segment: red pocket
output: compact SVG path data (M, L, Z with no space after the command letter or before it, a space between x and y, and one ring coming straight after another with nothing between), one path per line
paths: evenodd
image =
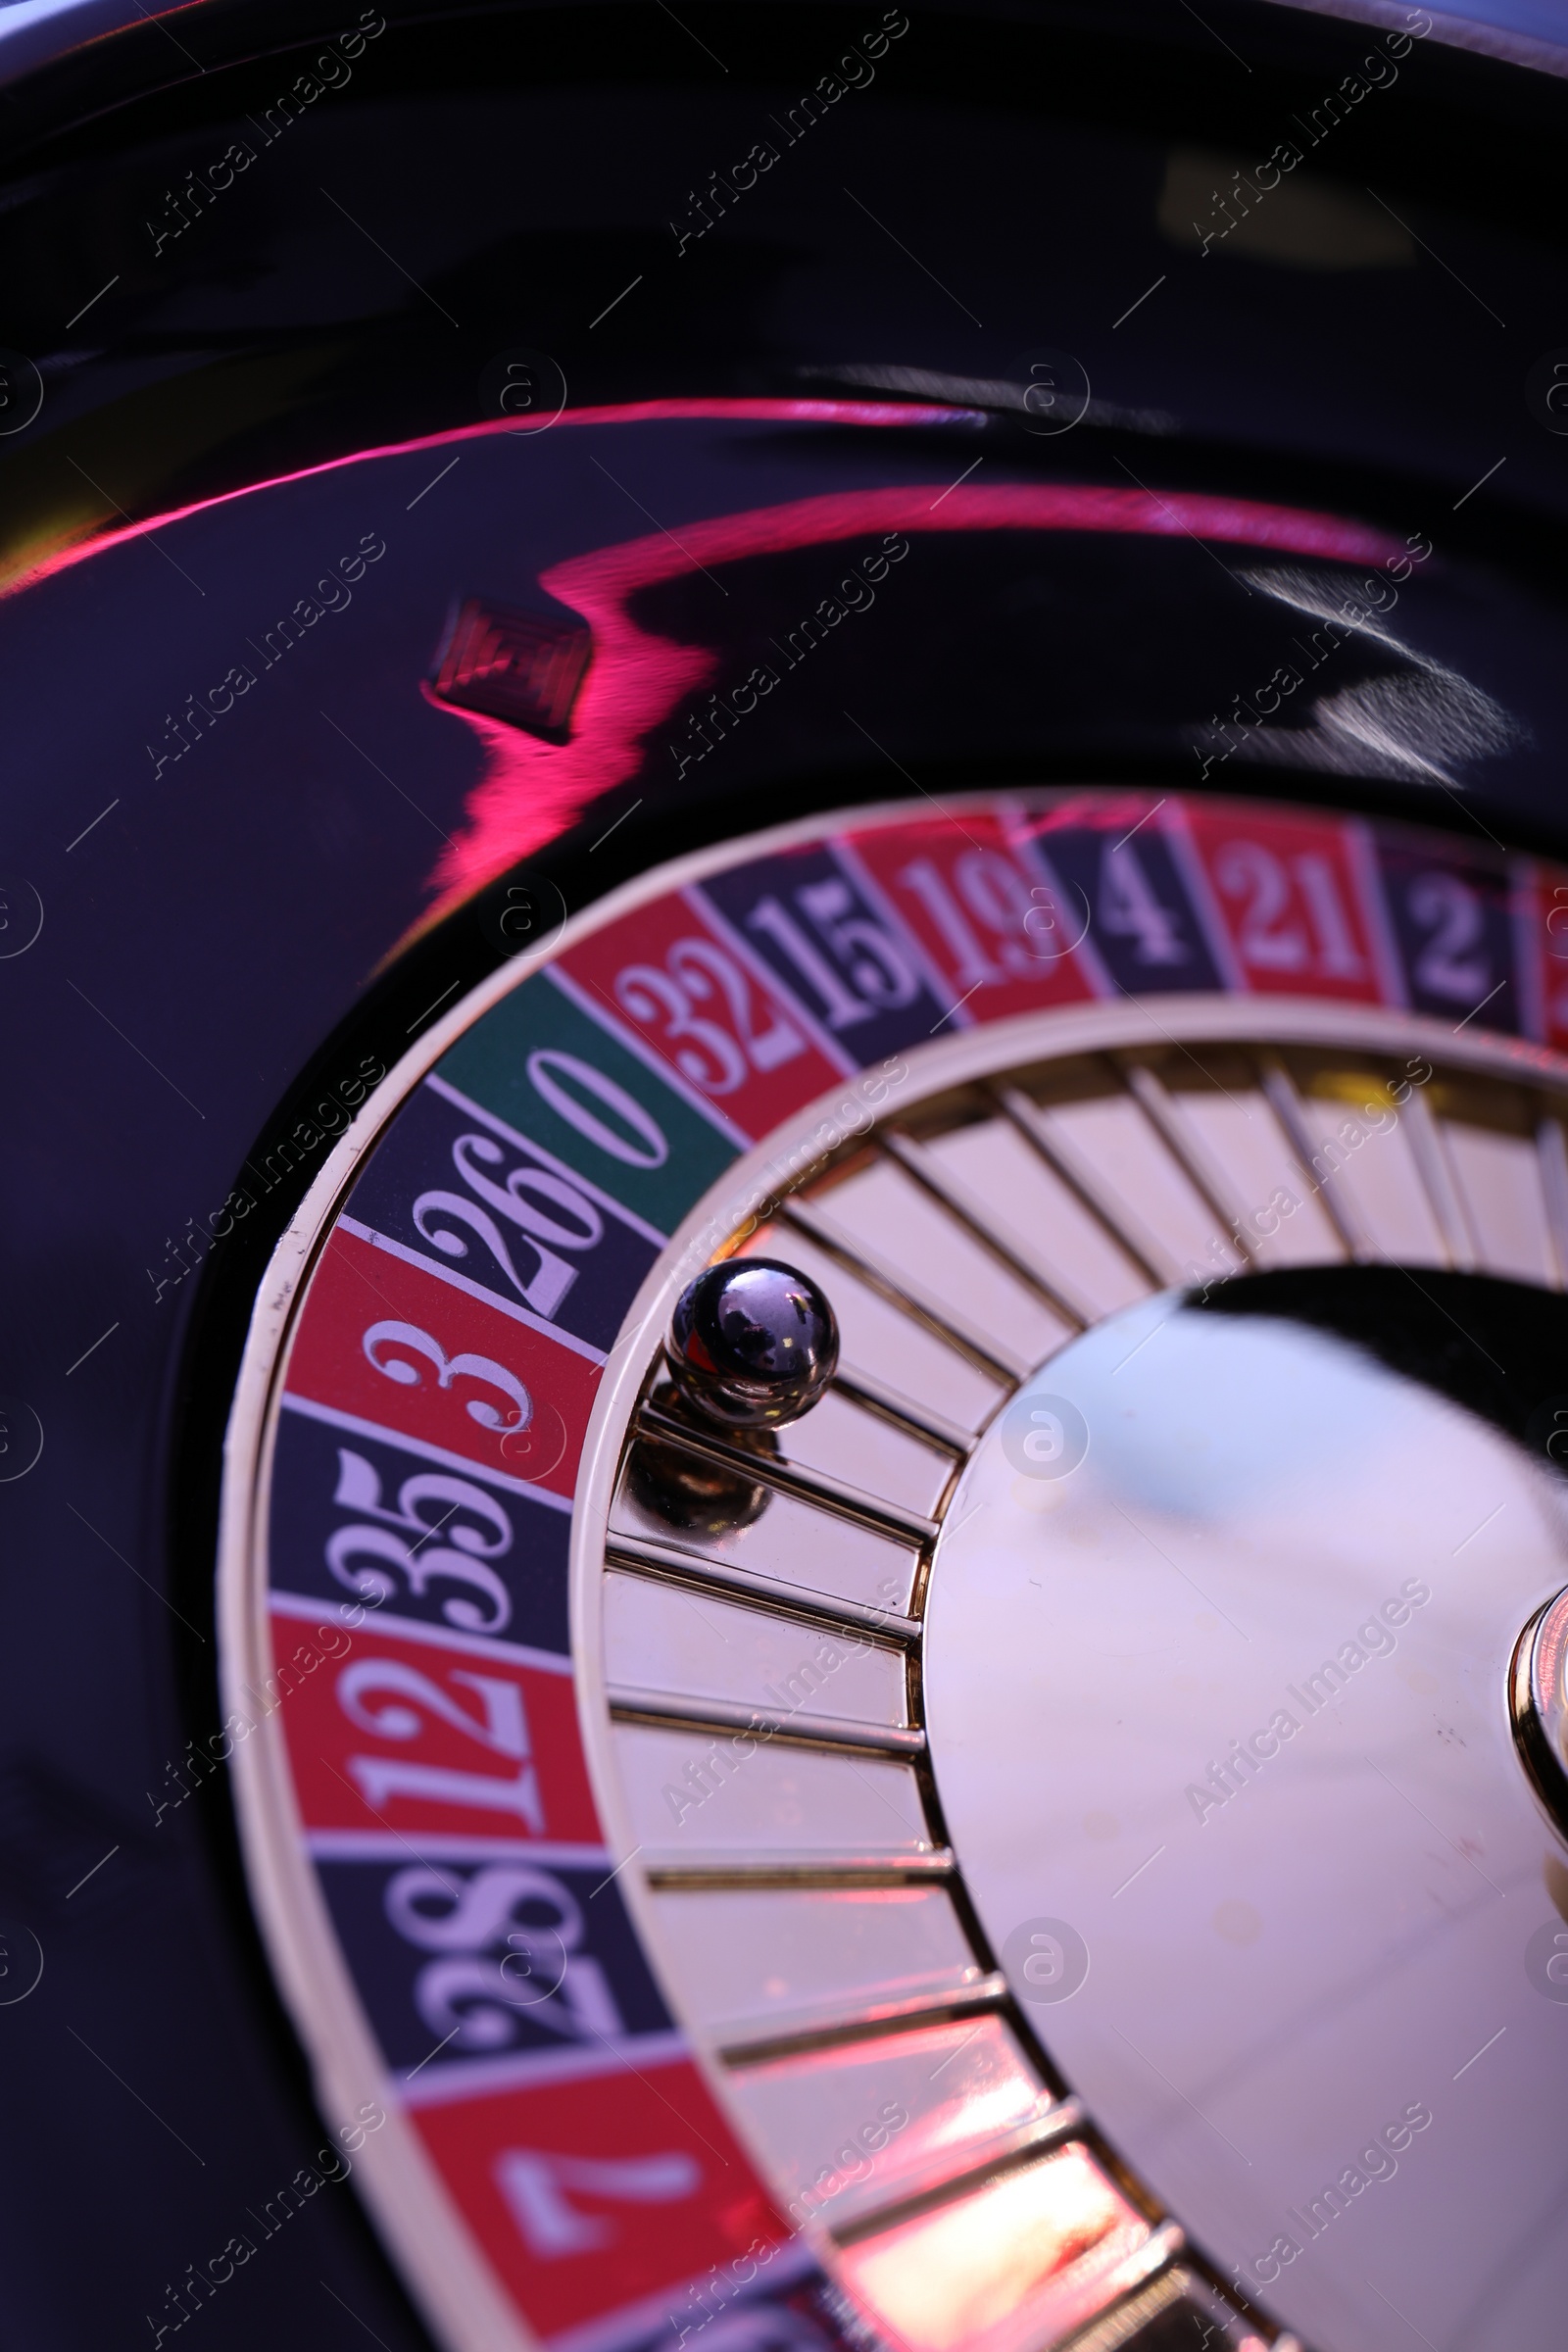
M549 2083L490 2097L417 2107L411 2116L493 2265L537 2331L546 2337L642 2298L666 2292L676 2328L711 2319L729 2296L760 2278L788 2232L693 2065L680 2061ZM688 2304L688 2284L695 2278L709 2289L710 2302Z
M1087 929L1087 910L1069 895L1064 904L1024 853L1014 849L999 813L965 806L960 816L866 830L850 837L850 846L941 973L958 1009L955 1026L988 1021L1053 1004L1082 1001L1093 993L1073 953Z
M1328 819L1292 815L1243 803L1184 802L1171 832L1183 824L1194 845L1243 986L1257 993L1320 996L1361 1002L1398 1001L1380 981L1380 948L1376 912L1369 905L1370 876L1353 828Z
M650 903L586 940L560 958L564 969L610 1013L637 1035L684 1083L729 1121L743 1140L756 1141L840 1081L840 1073L752 968L719 937L694 899L674 895Z
M339 1229L318 1266L287 1364L287 1391L571 1496L600 1367L592 1357L385 1248Z
M280 1708L293 1767L297 1799L307 1829L390 1830L594 1844L601 1837L582 1754L571 1676L523 1664L498 1645L426 1642L367 1623L336 1655L323 1656L314 1631L294 1615L274 1610L271 1621L277 1664L266 1691L254 1694L264 1711Z

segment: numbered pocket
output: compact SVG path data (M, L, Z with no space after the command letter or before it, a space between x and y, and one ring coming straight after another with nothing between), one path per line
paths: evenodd
M577 2050L595 2055L669 2033L671 2024L610 1872L610 1858L561 1860L558 1849L502 1858L478 1844L461 1858L445 1848L438 1860L418 1860L395 1838L382 1835L376 1854L351 1858L327 1851L317 1862L333 1919L389 2064L417 2082L457 2082L478 2064L507 2060L523 2078L531 2062Z
M380 1628L356 1634L349 1651L287 1684L277 1704L291 1749L304 1818L312 1828L414 1833L426 1830L524 1840L598 1843L599 1833L582 1760L569 1674L514 1661L497 1644L458 1648ZM280 1651L297 1636L297 1619L275 1615Z

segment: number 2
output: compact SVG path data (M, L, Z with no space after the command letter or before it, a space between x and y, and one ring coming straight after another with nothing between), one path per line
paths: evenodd
M1484 917L1482 904L1475 891L1453 874L1438 872L1419 877L1409 887L1406 903L1413 923L1431 935L1416 961L1414 975L1417 985L1450 1002L1471 1004L1487 987L1492 966L1484 951Z

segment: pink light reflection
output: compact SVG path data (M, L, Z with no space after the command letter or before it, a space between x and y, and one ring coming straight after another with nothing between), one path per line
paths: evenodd
M1047 2117L1053 2104L1003 2019L991 2017L917 2028L749 2068L731 2079L731 2090L755 2120L764 2142L783 2163L795 2199L795 2216L822 2214L831 2226L839 2213L884 2207L930 2180L948 2178L984 2160L987 2142Z
M658 400L562 412L551 427L693 420L828 423L875 427L980 420L980 412L915 403L817 400L690 398ZM523 433L508 419L499 418L349 453L198 500L125 526L95 534L46 557L0 584L0 600L135 538L163 530L191 516L294 483L377 460L443 449L492 437L537 440L539 431Z
M1082 2325L1138 2281L1151 2265L1151 2231L1084 2148L1073 2144L1035 2165L1004 2175L975 2193L843 2249L838 2262L846 2282L873 2322L908 2352L1020 2352L1024 2346L1053 2341Z
M587 618L595 633L594 659L570 742L550 746L477 713L458 713L486 747L486 772L468 799L468 827L455 838L430 878L436 897L417 932L562 832L593 800L637 772L645 739L690 691L717 675L717 657L705 649L679 646L636 627L624 608L634 590L693 568L871 533L1018 529L1190 537L1348 563L1381 563L1403 553L1399 542L1340 516L1250 501L1115 486L1008 484L936 484L838 493L684 525L679 546L662 534L575 557L540 575L540 585ZM884 400L697 398L564 411L559 427L683 421L816 423L880 427L979 421L979 411ZM0 597L33 585L122 544L233 502L353 466L516 434L509 420L499 418L349 454L184 506L58 551L0 588Z
M1110 486L1010 483L954 488L940 483L826 494L771 508L682 523L679 543L663 532L569 559L540 574L540 586L590 622L595 653L566 745L549 745L475 714L458 713L480 734L489 755L487 771L468 800L469 827L453 839L431 877L438 894L421 929L559 834L596 798L638 772L647 738L691 691L718 677L717 654L659 637L633 621L627 607L637 590L704 567L863 536L1002 530L1073 531L1135 536L1179 536L1340 561L1376 563L1402 551L1382 533L1331 515L1236 499Z

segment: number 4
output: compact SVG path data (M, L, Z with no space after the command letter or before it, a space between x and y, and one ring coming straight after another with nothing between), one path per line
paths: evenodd
M603 2249L612 2243L619 2232L610 2217L580 2213L566 2199L571 2190L614 2203L659 2204L680 2202L696 2193L701 2181L701 2169L694 2156L679 2150L624 2159L598 2159L513 2148L502 2153L495 2170L496 2182L532 2255L545 2261Z
M1135 960L1146 965L1171 966L1188 962L1189 951L1181 939L1177 916L1159 903L1136 851L1125 841L1105 846L1102 857L1098 912L1102 926L1110 936L1136 939Z

